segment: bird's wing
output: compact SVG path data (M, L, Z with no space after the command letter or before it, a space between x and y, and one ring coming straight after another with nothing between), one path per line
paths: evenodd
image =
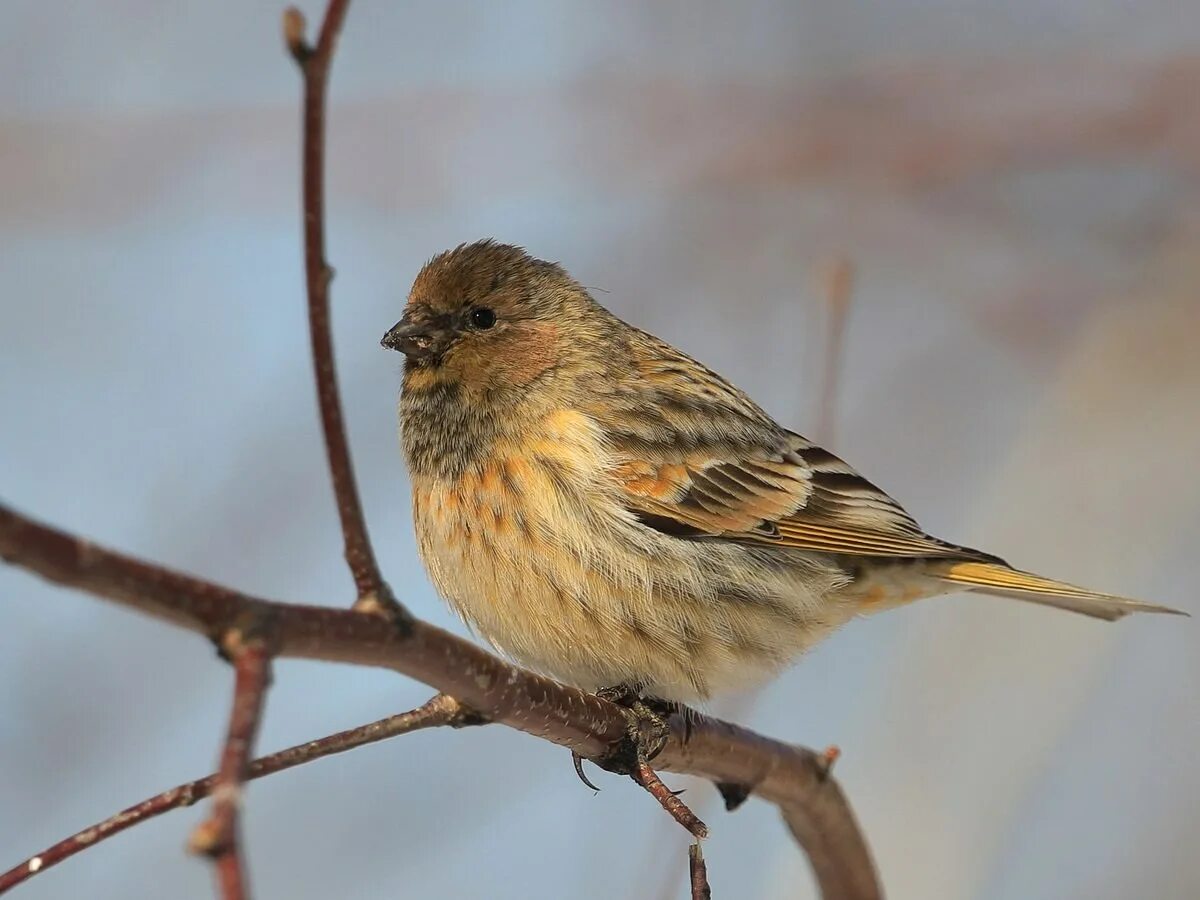
M929 537L897 502L836 456L776 424L742 392L705 367L657 339L641 335L627 391L629 401L603 425L616 460L615 474L628 507L646 525L677 536L717 538L845 555L995 560L991 557Z
M694 452L671 459L648 460L624 453L616 471L628 506L647 526L678 536L713 537L843 555L910 558L975 558L984 556L926 535L895 500L833 455L795 435L795 445L781 451L746 449L736 455L709 456Z

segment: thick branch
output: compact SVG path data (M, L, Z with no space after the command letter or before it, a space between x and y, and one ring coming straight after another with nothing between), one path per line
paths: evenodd
M626 736L628 722L622 710L610 702L513 667L467 642L419 620L398 623L348 610L269 602L109 551L0 507L0 557L62 585L78 588L216 639L246 615L269 616L277 632L277 656L306 658L391 668L453 696L483 716L566 747L588 758L613 750ZM673 720L673 734L654 762L659 770L694 774L726 785L742 785L780 807L791 830L808 853L825 900L872 900L881 896L870 855L847 803L821 755L766 738L731 724L696 715L684 744L682 722Z
M444 725L456 727L474 723L473 715L451 697L439 694L417 709L279 751L251 762L244 778L252 780L325 757L421 729ZM170 789L132 806L55 844L0 875L1 894L83 850L136 825L174 809L189 807L212 793L219 777L215 774Z
M350 0L332 0L328 6L315 48L306 44L304 18L296 8L287 9L284 19L285 40L301 72L304 84L302 169L303 173L303 225L306 283L312 355L318 403L332 484L344 540L344 555L355 582L360 604L366 607L380 604L395 609L396 603L379 570L370 540L354 475L338 387L331 330L329 287L334 273L326 260L324 164L326 100L328 77L335 46Z

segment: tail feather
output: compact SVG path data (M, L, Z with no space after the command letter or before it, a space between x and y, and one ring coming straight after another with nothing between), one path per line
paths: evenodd
M1130 613L1141 612L1189 615L1180 610L1113 595L1096 592L1015 569L999 564L983 562L959 562L950 565L936 576L941 580L975 589L984 593L1012 598L1063 609L1110 621L1116 620Z

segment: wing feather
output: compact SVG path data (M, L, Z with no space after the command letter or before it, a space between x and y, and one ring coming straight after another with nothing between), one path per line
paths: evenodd
M655 338L639 332L632 347L637 362L623 393L628 409L610 395L597 412L618 462L616 472L628 507L648 525L679 536L719 538L760 545L782 546L830 554L906 558L996 559L928 536L896 501L837 456L780 427L745 394L697 362Z

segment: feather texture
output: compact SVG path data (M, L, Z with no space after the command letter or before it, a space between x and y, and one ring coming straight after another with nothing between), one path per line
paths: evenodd
M941 580L988 593L1067 610L1110 621L1116 620L1131 613L1143 612L1187 615L1182 611L1168 607L1090 590L1004 566L984 563L966 562L952 565L938 575Z

